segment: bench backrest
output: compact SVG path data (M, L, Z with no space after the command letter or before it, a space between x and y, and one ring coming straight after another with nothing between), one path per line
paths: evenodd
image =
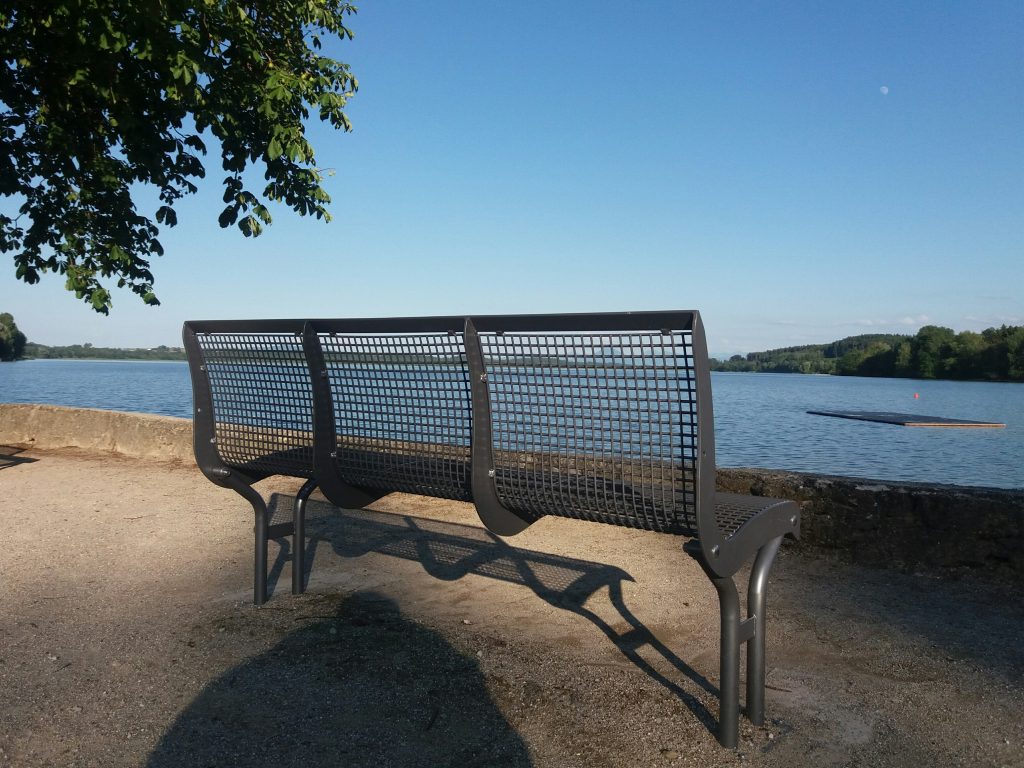
M546 318L482 318L470 321L477 334L488 399L490 440L493 481L501 505L529 521L543 515L558 515L672 533L696 533L700 474L714 482L713 433L703 336L696 312L646 315L553 316ZM698 398L703 364L707 398Z
M190 365L194 401L195 449L199 466L212 479L221 476L228 467L244 472L254 480L277 474L309 478L313 473L313 392L303 345L303 320L268 320L264 321L236 321L190 322L185 324L183 339Z
M186 324L185 339L193 371L198 403L206 390L217 463L259 476L277 473L316 477L328 498L346 507L396 490L475 502L489 528L510 534L545 515L559 515L672 533L699 534L699 511L714 491L714 448L710 385L703 331L698 312L579 315L446 317L379 320L237 321ZM197 413L197 451L211 451L200 443Z
M307 353L314 376L318 422L318 453L325 494L333 496L334 481L348 487L382 494L399 491L468 501L472 499L471 468L472 421L470 375L465 353L462 316L369 321L359 320L311 321L306 330Z

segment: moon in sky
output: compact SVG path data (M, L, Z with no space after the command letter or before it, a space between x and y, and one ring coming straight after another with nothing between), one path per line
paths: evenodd
M889 91L889 87L884 85L880 87L880 91L883 96L888 95Z

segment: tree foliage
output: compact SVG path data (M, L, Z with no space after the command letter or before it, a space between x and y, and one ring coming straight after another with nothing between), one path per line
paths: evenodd
M880 343L891 343L907 337L892 335L870 334L844 338L829 344L807 345L781 348L760 352L749 353L746 357L735 355L725 362L714 361L714 370L790 373L836 374L841 360L860 360L864 351L872 345Z
M205 176L204 160L208 142L216 143L225 175L221 227L237 226L245 236L257 236L271 219L267 201L281 202L299 213L329 220L327 196L304 125L311 112L338 130L351 130L343 108L358 86L347 65L321 54L323 41L352 38L344 20L355 8L341 0L10 0L0 7L0 196L16 199L17 215L0 214L0 252L13 252L17 277L36 284L44 272L64 275L67 288L100 312L108 313L112 295L102 280L108 278L138 294L146 304L157 304L149 259L164 252L158 238L160 228L177 224L176 202L197 190L195 182ZM156 189L155 211L139 213L131 194L139 184ZM265 170L263 189L253 189L246 169L257 164Z
M19 330L11 313L0 313L0 361L10 361L15 360L23 356L27 340L25 335Z
M924 326L913 336L887 335L867 335L851 337L828 344L793 347L735 356L724 362L712 361L713 370L803 373L826 373L843 375L984 380L1024 381L1024 327L1005 326L990 328L979 334L971 331L956 333L952 329L936 326Z

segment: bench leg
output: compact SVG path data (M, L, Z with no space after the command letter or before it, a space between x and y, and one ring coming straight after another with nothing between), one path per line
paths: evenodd
M293 567L292 592L297 595L304 591L305 541L304 530L306 501L318 484L313 480L308 480L298 492L293 510L293 522L270 526L267 506L261 495L247 484L234 484L230 486L251 503L254 513L254 605L263 605L267 599L268 561L268 544L271 534L275 537L293 535Z
M257 496L259 503L253 502L255 515L254 536L254 605L261 605L267 601L267 561L268 539L268 511L265 503L262 498Z
M755 623L753 636L748 643L747 654L746 702L748 717L755 726L762 726L764 721L765 677L766 673L765 650L766 622L766 603L768 580L768 575L780 546L783 537L778 537L763 546L757 553L750 575L748 591L748 617L752 617Z
M305 538L304 531L306 504L309 497L317 486L316 480L310 479L302 487L297 495L293 510L293 547L292 570L292 593L296 595L301 594L305 591Z
M719 596L720 606L720 704L718 740L726 748L735 748L738 743L739 687L740 652L741 638L740 603L737 589L731 577L715 577L711 579Z
M747 618L742 620L738 592L732 577L718 577L708 566L701 553L693 549L689 551L698 561L716 588L720 604L720 691L719 742L728 749L738 746L739 685L740 653L742 644L747 643L747 671L746 688L748 717L754 725L762 726L764 721L766 606L768 576L783 538L779 537L763 545L758 551L751 569L747 600Z
M249 485L243 482L232 482L229 486L252 504L254 515L254 605L261 605L267 601L267 555L269 532L269 515L267 506L261 495Z

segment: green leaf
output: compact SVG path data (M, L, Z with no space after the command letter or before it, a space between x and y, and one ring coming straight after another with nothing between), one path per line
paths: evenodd
M255 237L260 235L263 228L259 221L252 215L248 215L239 221L238 226L239 228L246 237Z
M157 210L156 217L157 221L172 227L177 224L176 212L169 206L162 206Z
M111 305L110 295L107 290L100 288L96 288L91 293L89 300L92 306L95 310L104 314L108 314L109 308Z
M237 205L233 205L225 208L220 215L218 221L221 228L225 228L234 224L238 217L239 209Z

